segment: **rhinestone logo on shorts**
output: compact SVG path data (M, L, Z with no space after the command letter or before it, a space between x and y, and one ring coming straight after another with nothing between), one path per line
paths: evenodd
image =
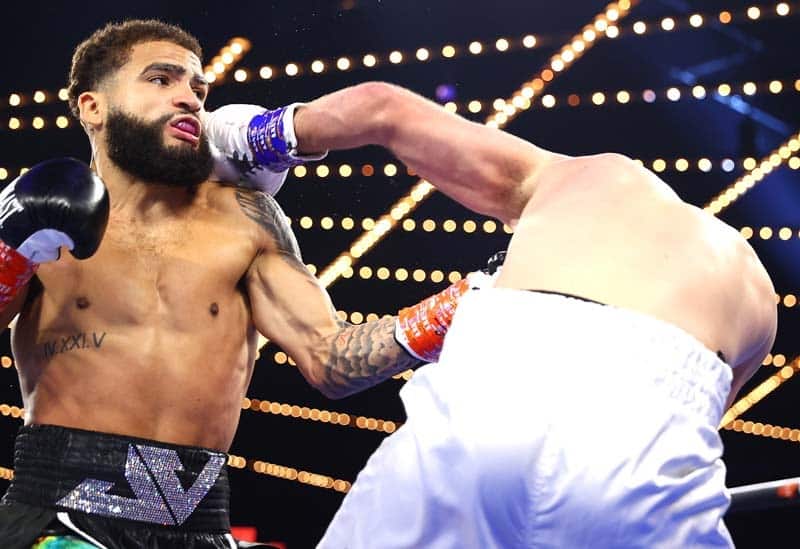
M224 456L212 456L190 488L184 489L176 473L184 469L176 450L148 446L130 444L125 467L125 476L136 498L107 494L115 483L91 478L86 479L56 504L61 506L87 513L167 525L180 525L186 521L215 483L225 461Z

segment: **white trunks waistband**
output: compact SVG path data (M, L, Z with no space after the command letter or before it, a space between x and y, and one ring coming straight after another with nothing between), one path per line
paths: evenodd
M448 372L460 378L471 375L480 377L510 375L518 379L521 369L536 369L524 373L523 379L540 381L544 383L573 384L576 391L609 388L609 384L621 384L635 391L640 387L653 387L679 404L685 413L697 414L716 427L721 418L732 375L730 367L694 337L676 326L642 313L559 294L499 288L486 288L468 293L462 298L447 336L438 367L444 377ZM619 391L610 391L614 398L620 398Z

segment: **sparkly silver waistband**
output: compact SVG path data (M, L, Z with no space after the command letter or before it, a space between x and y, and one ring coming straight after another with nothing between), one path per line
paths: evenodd
M185 530L215 532L228 531L228 485L225 467L227 456L223 453L207 449L181 446L48 425L22 427L15 444L15 476L4 499L42 507L76 511L93 515L177 527Z
M86 479L55 504L86 513L166 525L181 525L186 521L215 483L225 460L223 456L212 456L188 490L183 488L176 473L184 470L176 450L130 443L124 476L135 494L135 499L107 493L115 483L91 478Z

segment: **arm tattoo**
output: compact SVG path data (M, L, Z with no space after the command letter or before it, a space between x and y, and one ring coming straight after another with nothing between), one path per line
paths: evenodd
M290 227L286 216L274 198L262 192L244 188L236 188L236 198L243 213L249 218L254 221L272 237L280 253L287 261L293 267L307 273L301 257L300 250L295 236Z
M340 323L341 328L333 339L329 361L325 368L325 377L321 388L326 395L333 397L342 397L370 387L395 374L420 365L419 361L407 353L394 339L395 318L391 317L359 325L351 325L344 322ZM308 271L302 262L298 245L284 214L274 198L261 192L237 187L236 198L245 215L260 225L273 239L280 253L292 267L308 275Z
M325 368L324 393L329 396L339 398L366 389L395 374L420 365L420 361L411 356L396 342L394 336L395 316L359 325L350 325L345 323L332 342L329 362Z

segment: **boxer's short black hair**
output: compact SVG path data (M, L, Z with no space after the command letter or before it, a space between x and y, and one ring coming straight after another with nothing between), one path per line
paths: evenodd
M110 23L95 32L78 46L73 55L69 76L68 93L69 107L75 117L79 117L78 98L81 93L97 89L104 80L113 74L129 60L133 46L144 42L157 41L168 41L189 50L202 60L202 50L197 38L177 26L152 19L150 20L130 20L120 23Z

